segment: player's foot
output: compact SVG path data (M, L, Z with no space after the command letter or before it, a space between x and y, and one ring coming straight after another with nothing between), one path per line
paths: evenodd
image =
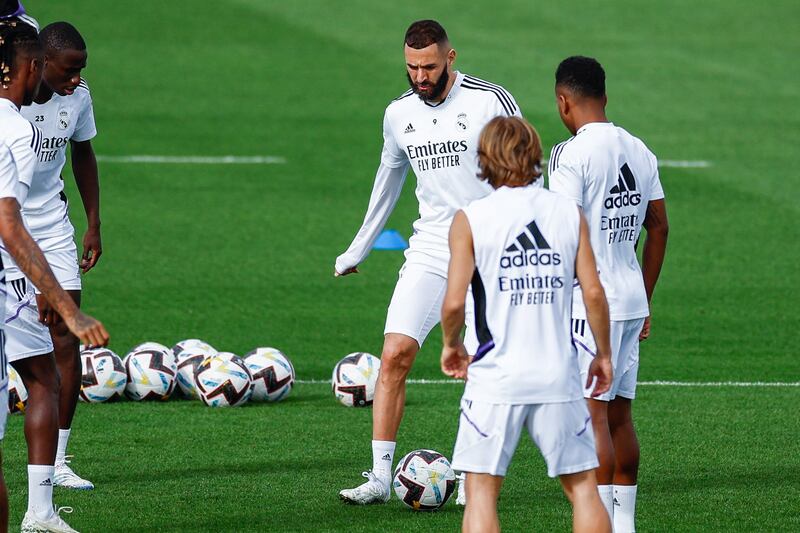
M64 462L56 463L53 481L54 486L58 486L78 490L90 490L94 489L93 483L76 475L69 465L71 456L66 456Z
M352 489L343 489L339 494L340 499L347 503L354 504L364 505L387 502L390 498L390 488L388 484L384 484L373 472L363 472L362 474L368 481L359 486Z
M67 524L59 515L62 511L68 514L72 512L72 507L61 507L54 510L50 517L45 519L41 519L34 513L30 511L26 512L21 525L21 533L43 533L47 532L58 533L79 533Z
M457 474L458 483L457 490L456 505L466 506L466 497L465 482L466 476L464 472Z

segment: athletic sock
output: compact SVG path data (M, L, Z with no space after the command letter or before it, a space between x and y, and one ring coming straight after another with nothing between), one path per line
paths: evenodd
M56 457L55 462L56 465L64 463L65 459L66 451L70 435L71 429L59 429L58 436L58 444Z
M48 519L53 513L53 501L52 497L53 489L52 480L54 473L54 466L50 465L28 465L28 511L34 513L39 519Z
M614 492L615 508L613 518L614 533L635 533L635 505L636 501L637 485L614 485Z
M612 524L614 523L614 507L613 500L614 496L613 491L614 485L598 485L598 491L602 502L608 513L608 515Z
M373 460L373 465L372 472L377 476L379 480L387 486L391 486L393 459L396 443L392 441L388 441L372 440Z

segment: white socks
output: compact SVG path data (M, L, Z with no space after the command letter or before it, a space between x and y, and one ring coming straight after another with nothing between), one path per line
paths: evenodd
M57 452L55 460L56 465L64 463L68 441L70 436L70 429L59 429L58 434L58 443Z
M637 485L613 485L614 501L615 505L613 517L613 529L615 533L635 533L635 520L634 522Z
M372 440L373 460L373 465L372 472L377 476L379 480L387 486L391 486L393 459L396 443L391 441L386 441Z
M614 504L613 502L614 498L613 491L614 485L598 485L598 491L602 502L613 525L614 519Z
M28 512L33 512L39 519L48 519L53 513L53 501L52 497L53 489L53 484L54 466L50 465L28 465Z

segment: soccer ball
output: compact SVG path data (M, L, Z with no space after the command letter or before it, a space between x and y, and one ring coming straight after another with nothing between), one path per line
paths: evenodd
M448 460L442 455L436 451L423 449L410 452L400 460L395 470L393 485L395 493L400 500L407 506L415 510L437 510L445 504L452 494L456 485L455 474Z
M149 400L167 400L174 389L176 381L177 367L175 356L169 348L163 347L161 349L148 347L144 349L135 349L127 354L123 362L127 373L127 383L125 389L126 396L134 401ZM157 343L146 343L151 346Z
M207 405L214 407L221 407L238 406L246 403L252 393L252 379L247 367L242 359L237 356L229 359L218 356L212 356L205 359L197 368L195 372L195 383L199 397Z
M131 349L129 353L136 351L145 350L153 350L172 351L168 347L160 343L156 342L149 342L149 341L140 344Z
M186 339L175 344L172 348L173 353L177 358L184 350L192 350L192 351L205 353L208 355L215 355L219 352L215 348L201 340L197 339Z
M27 402L28 396L27 390L21 378L14 368L10 365L7 365L8 381L8 413L24 413Z
M122 394L126 386L127 376L124 365L118 355L107 349L94 349L81 352L82 368L81 388L79 398L83 401L93 403L105 402Z
M238 359L236 358L241 359L239 356L231 352L227 352L223 351L225 352L219 352L215 355L223 359L227 360Z
M197 368L203 361L206 358L217 354L216 350L207 345L203 346L199 344L192 347L185 348L177 354L177 374L176 379L178 387L185 397L192 398L199 398L195 384L194 375Z
M267 401L274 402L282 400L289 394L294 384L295 374L292 364L284 354L275 348L267 347L263 348L257 348L245 355L245 363L251 374L253 381L252 401Z
M343 405L348 406L360 407L372 405L380 367L380 359L370 354L363 352L356 352L348 355L338 362L333 371L332 380L332 389L335 396Z

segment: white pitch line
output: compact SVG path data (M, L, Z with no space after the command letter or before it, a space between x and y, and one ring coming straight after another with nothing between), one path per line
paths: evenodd
M273 156L171 156L145 155L112 156L97 155L98 162L129 163L172 164L200 164L209 165L232 164L286 164L287 160L283 157Z
M731 381L719 382L690 382L668 381L644 381L637 384L641 386L690 387L800 387L800 382L735 382ZM442 379L409 379L405 383L415 385L450 385L463 384L464 382L460 380ZM320 380L312 379L310 380L296 380L297 384L320 385L331 385L331 380Z

